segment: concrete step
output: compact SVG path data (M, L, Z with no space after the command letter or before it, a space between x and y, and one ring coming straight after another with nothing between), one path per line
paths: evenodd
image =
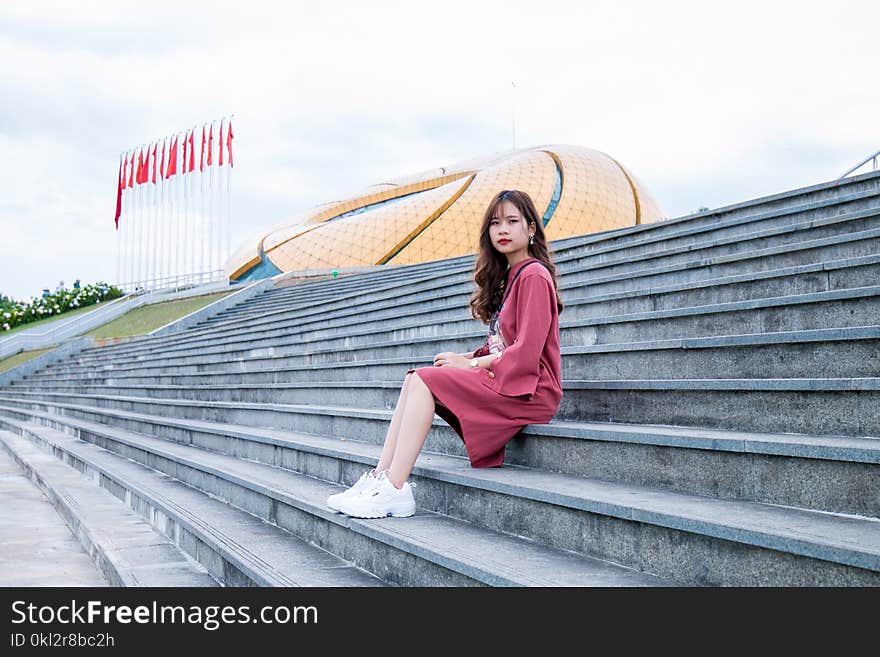
M381 276L374 273L349 276L347 281L328 282L308 288L277 288L268 290L248 304L241 304L223 311L222 317L234 316L247 307L253 307L260 311L272 310L279 305L306 305L317 299L323 302L371 293L383 290L393 290L396 286L411 285L447 277L451 274L460 277L461 265L455 264L429 272L418 269L389 270Z
M199 559L216 580L227 586L383 586L383 582L322 549L309 544L272 524L229 506L155 470L73 437L34 418L35 422L17 421L3 417L4 424L17 434L18 443L27 440L58 456L51 458L60 464L59 458L99 483L105 497L122 498L130 515L146 517L152 525L152 530L164 536L162 546L174 541L174 549L187 551L192 559ZM84 505L72 510L79 523L93 511ZM76 487L65 485L60 490L60 495L70 495ZM206 586L206 582L196 583L192 581L166 585ZM149 548L142 548L140 559L151 557ZM142 585L125 581L125 585Z
M876 237L880 218L875 214L863 218L863 213L855 213L856 217L830 217L823 220L836 223L797 230L792 227L776 230L786 230L789 241L780 243L776 240L764 236L765 231L755 233L752 239L732 242L714 241L637 256L619 255L616 259L608 258L592 263L562 256L556 257L556 264L563 276L573 271L580 272L580 276L604 276L687 263L718 258L723 258L755 252L775 254L792 251L797 255L809 245L828 244L840 245L851 242L859 237L866 238ZM318 310L338 304L345 300L363 302L388 293L388 287L383 287L375 294L355 294L345 297L321 298L312 299L306 304ZM216 319L206 320L208 325L221 321L239 318L243 315L250 317L256 316L245 306L241 306ZM460 273L460 280L467 281L471 268L463 268ZM865 254L843 252L842 257ZM440 279L446 281L459 278L452 275ZM420 289L427 284L421 279L416 287Z
M575 245L593 245L600 249L611 243L625 243L650 237L665 238L682 232L711 231L726 227L758 225L766 219L777 216L790 216L816 209L821 216L835 213L836 205L876 195L880 187L878 173L874 172L840 182L825 183L756 199L752 199L707 211L694 213L649 224L634 226L554 241L554 246L561 249Z
M28 477L46 496L110 584L114 586L166 587L178 586L205 587L218 586L202 565L189 558L168 539L111 494L47 451L42 450L24 438L9 431L0 430L0 445L12 456ZM61 436L57 431L45 429Z
M805 379L718 379L626 380L606 381L586 380L566 382L566 394L557 417L563 420L650 423L764 432L787 432L880 437L880 379L875 378Z
M563 380L564 395L555 418L567 421L591 421L660 424L765 432L786 432L880 437L880 398L877 377L831 379L709 379ZM256 404L252 410L235 404L231 408L222 410L232 422L251 424L262 422L269 426L290 426L287 422L305 422L304 432L330 433L322 416L299 419L304 411L312 412L318 405L286 405ZM325 388L356 391L360 398L383 398L388 404L397 399L398 383L390 382L322 382ZM203 402L191 412L199 414L209 413L209 402ZM344 405L333 407L330 415L348 412Z
M557 257L555 262L563 276L576 274L575 280L618 274L632 274L661 267L734 256L757 252L762 253L770 251L775 255L797 249L794 255L799 256L805 245L814 245L829 241L835 245L851 242L854 237L875 238L880 234L880 215L873 211L867 218L863 213L826 218L821 225L806 224L809 228L798 226L775 229L772 236L764 235L769 231L760 231L748 236L737 236L736 240L719 240L642 255L620 255L615 259L606 258L595 262L575 258ZM348 297L314 298L302 303L315 311L339 305L343 301L361 304L383 295L387 297L389 288L381 285L376 293L352 295ZM240 306L208 320L201 326L207 326L261 315L252 308ZM456 276L439 278L441 285L458 279L463 287L459 293L468 293L474 285L468 283L471 271L467 269ZM415 287L416 291L430 289L428 281L420 280ZM394 286L394 296L400 297L401 286ZM284 310L290 307L286 304L280 304L275 310ZM274 306L263 306L264 312L271 313ZM844 252L842 257L850 257L857 254ZM869 252L876 255L876 249ZM569 283L564 279L561 284Z
M311 543L361 563L387 581L398 584L418 586L459 585L524 586L669 586L672 582L570 551L544 546L522 538L493 531L441 514L422 511L410 519L359 520L336 514L324 506L327 496L342 489L337 485L299 473L120 430L80 421L64 425L74 427L89 446L69 439L63 444L41 433L39 437L94 467L110 460L98 458L112 452L117 462L125 458L148 466L279 527ZM52 417L42 417L50 426L60 424ZM138 481L119 477L126 487Z
M65 521L40 489L29 479L20 466L4 449L0 448L0 497L4 501L0 508L0 542L3 546L0 562L0 587L75 586L105 587L110 585Z
M877 180L870 178L847 180L842 187L830 187L815 186L806 191L796 190L764 199L737 204L706 213L668 220L659 223L616 230L554 242L560 253L574 245L591 245L600 248L607 248L612 242L621 243L628 240L660 240L660 235L667 233L674 235L684 232L696 232L712 230L725 230L738 223L760 226L763 222L780 215L780 208L788 223L792 222L790 208L791 202L800 207L793 212L817 212L819 217L840 212L841 208L856 207L850 201L859 202L876 193ZM430 266L441 272L458 263L472 265L472 256L399 268L410 272L427 271ZM294 288L321 288L328 281L312 283L306 283ZM380 278L383 272L371 272L353 278ZM334 284L342 283L340 279L328 282ZM801 218L814 215L801 214ZM743 217L744 213L752 215ZM283 289L276 292L287 292Z
M831 378L880 376L880 326L757 334L564 348L562 374L564 379L576 379L587 372L596 379L608 380L656 378L675 379L744 378ZM112 385L111 391L123 394L140 387L171 383L181 376L184 383L169 390L169 395L218 400L246 400L260 402L297 402L295 388L342 381L379 381L399 383L407 369L428 365L416 359L407 357L386 360L341 362L327 365L272 367L244 372L202 370L197 374L179 375L173 367L158 367L143 371L74 372L51 377L47 373L38 379L25 379L12 385L16 390L51 391L59 387L73 389L86 385Z
M880 488L875 485L880 457L880 441L876 438L751 432L669 426L553 420L550 424L527 426L506 448L505 463L574 475L705 495L876 517L880 516ZM326 440L339 440L347 450L350 443L381 449L392 410L287 405L287 415L278 422L228 423L230 404L203 403L196 406L183 400L169 401L94 395L59 395L44 399L29 395L2 396L0 414L39 412L86 420L281 466L278 450L292 443L312 445L297 451L323 453ZM436 417L425 444L426 459L441 454L467 459L462 442L449 426ZM259 406L235 404L240 414Z
M825 270L819 265L758 274L753 277L728 277L710 280L697 284L676 285L603 295L587 295L588 287L566 289L565 298L569 313L576 308L579 317L604 317L659 310L804 294L865 286L880 281L880 256L875 256L872 262L846 261L838 267L831 263ZM265 337L310 340L325 338L333 339L363 333L378 325L386 330L420 326L472 321L466 307L467 301L463 299L435 305L414 304L366 314L337 317L331 319L319 317L312 319L293 318L285 320L280 317L273 322L238 324L211 332L179 336L177 341L145 345L106 352L99 349L79 354L69 361L80 364L105 363L109 357L139 357L160 351L167 354L194 346L213 346L222 338L226 344L238 344ZM476 327L483 328L479 322L473 322Z
M621 293L641 289L651 289L671 285L683 287L713 279L735 277L753 278L780 268L821 271L827 263L831 272L837 263L855 266L876 264L878 241L872 238L850 242L814 245L794 252L773 250L769 253L748 254L748 258L713 259L654 269L640 273L636 276L627 273L608 276L569 276L562 285L577 289L574 293L581 297ZM378 301L366 301L362 298L352 299L350 304L332 304L329 312L309 308L292 311L285 308L260 316L251 316L246 324L253 329L270 328L280 320L296 322L362 318L377 310L397 312L400 317L419 309L423 312L448 307L450 299L461 298L453 303L465 309L472 284L461 279L460 288L452 289L440 283L422 286L414 295L403 297L396 293L383 292ZM99 352L106 356L121 351L149 349L154 346L174 344L177 340L215 333L217 329L241 331L242 321L230 320L163 337L140 340L136 342L83 351L83 358ZM835 277L834 285L851 287L864 282L864 278L846 282L844 274L828 274L829 278ZM847 257L846 252L854 250L866 252L854 258ZM834 261L835 254L848 262Z
M804 221L799 218L775 225L764 222L757 224L751 232L718 237L713 234L704 235L698 240L667 240L637 247L615 248L611 245L603 252L568 250L559 259L559 264L572 269L589 269L632 266L628 270L642 267L644 263L654 262L664 264L671 264L692 259L688 254L697 254L706 258L718 257L771 248L779 248L804 242L871 231L880 227L880 209L873 207L837 215L818 216Z
M631 255L672 247L688 246L702 242L735 238L763 230L785 228L844 214L875 210L880 206L880 195L874 190L822 201L769 210L754 209L749 213L736 216L724 216L714 213L691 216L690 220L672 219L643 226L626 228L588 236L579 240L560 240L553 242L555 252L568 255L609 252L628 248Z
M430 499L446 508L447 517L430 515L424 523L400 523L399 540L446 523L462 522L455 514L480 531L498 531L495 527L565 550L570 549L686 583L718 585L868 585L880 582L880 521L764 504L715 499L519 468L508 468L474 471L453 457L432 456L431 463L422 462L414 473L421 505ZM68 418L46 415L43 422L79 428L79 437L182 478L201 488L275 518L280 525L292 522L319 539L319 532L313 531L321 498L334 489L309 477L203 450L162 441ZM327 454L311 463L296 464L311 471L339 473L340 459ZM436 546L441 538L457 534L444 524L441 531L422 536L421 547ZM286 509L295 495L300 510L311 500L308 522L300 522ZM456 552L477 543L482 554L487 541L453 540ZM527 571L534 574L537 567L531 562ZM382 521L369 521L375 531Z
M676 266L671 270L660 269L647 272L635 279L628 278L627 274L590 279L591 290L596 294L609 294L667 284L672 280L678 285L715 278L730 276L750 275L754 272L772 271L778 267L799 267L822 264L838 255L850 260L843 251L857 247L867 252L856 257L871 259L877 258L878 241L873 238L859 240L857 244L823 244L793 253L789 252L759 255L756 260L750 257L744 261L738 259L729 262L697 261L685 267ZM391 301L373 302L361 306L354 310L343 308L334 310L335 315L323 316L316 312L306 311L299 315L301 319L314 318L329 319L338 315L355 313L364 316L376 307L387 309L390 303L399 303L400 299L391 298ZM419 298L429 311L435 305L445 306L449 301L428 291L422 291ZM233 322L227 326L239 331L242 326L240 322ZM279 310L286 320L293 317L285 310ZM281 316L267 317L263 321L270 323ZM255 317L250 324L257 328ZM781 257L781 262L775 259Z
M691 259L685 259L677 263L648 262L646 266L630 271L615 271L610 267L597 268L571 276L571 285L589 281L595 293L607 293L668 284L672 282L679 284L726 276L754 274L753 273L877 255L877 233L873 231L863 231L857 233L812 240L729 255L712 257L702 257L695 253Z
M725 253L732 252L732 245L747 242L746 250L841 234L877 227L880 196L872 194L853 201L815 208L793 215L787 212L766 215L745 230L741 222L735 226L691 228L672 236L651 236L633 243L622 244L611 242L601 247L591 243L587 248L567 246L555 250L554 260L562 270L569 270L575 262L578 269L612 261L629 261L661 252L667 256L686 250L697 251L710 247L722 247ZM286 301L293 303L326 298L330 286L316 287L309 291L299 290L269 295L257 300L253 306L262 310ZM472 263L463 266L438 269L437 275L460 273L467 275L472 274ZM368 285L357 285L358 281L351 279L349 287L352 292L369 289ZM234 315L244 310L240 308L227 311L225 315ZM369 281L378 281L377 274L372 273ZM395 280L401 280L399 273L394 271Z
M560 339L563 347L641 343L649 336L653 341L818 330L825 328L873 327L880 316L880 286L809 294L594 318L579 319L580 308L575 304L562 315L567 319L560 321ZM60 361L23 379L33 381L76 373L84 374L111 371L119 374L140 372L171 367L175 373L190 373L225 363L227 371L240 370L245 363L249 369L259 369L261 359L271 358L275 368L304 364L324 364L407 357L431 365L434 354L446 351L461 353L475 350L485 339L485 329L473 329L474 321L460 323L420 324L407 329L368 333L354 332L344 339L332 338L309 342L301 339L289 347L289 341L255 340L242 344L222 342L216 346L139 356L131 360L120 359L102 364L76 364Z

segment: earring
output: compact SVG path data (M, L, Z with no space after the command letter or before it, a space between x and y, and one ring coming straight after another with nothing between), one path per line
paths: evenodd
M530 237L529 244L532 245L534 244L534 235L531 235Z

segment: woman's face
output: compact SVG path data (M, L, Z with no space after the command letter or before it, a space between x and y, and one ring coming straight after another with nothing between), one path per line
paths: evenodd
M516 262L528 256L528 248L530 235L529 228L517 207L510 201L505 200L500 203L489 225L489 234L492 245L498 251L507 256L509 262Z

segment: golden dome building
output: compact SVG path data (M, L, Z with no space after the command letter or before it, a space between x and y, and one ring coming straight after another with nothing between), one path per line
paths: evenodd
M229 259L224 268L232 281L264 278L286 272L390 264L414 264L476 253L482 216L492 197L504 188L527 191L543 216L544 230L549 241L663 220L664 216L657 202L629 170L611 156L589 148L566 145L550 145L514 150L377 184L346 199L325 203L262 232L242 245Z

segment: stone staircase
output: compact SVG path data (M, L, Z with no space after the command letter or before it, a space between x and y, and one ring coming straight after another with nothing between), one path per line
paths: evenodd
M223 585L313 586L456 585L525 586L878 585L880 576L880 174L865 174L664 222L553 242L566 309L560 317L565 395L553 423L531 426L509 444L503 469L471 469L458 435L437 417L412 475L419 512L408 519L357 520L330 511L323 502L376 464L406 369L430 364L436 352L471 350L483 342L486 328L468 316L472 256L268 290L187 330L86 351L0 389L0 442L28 469L35 444L102 486Z

